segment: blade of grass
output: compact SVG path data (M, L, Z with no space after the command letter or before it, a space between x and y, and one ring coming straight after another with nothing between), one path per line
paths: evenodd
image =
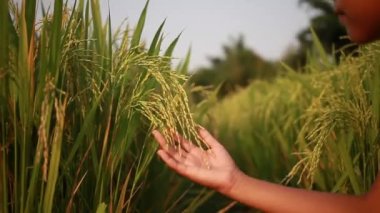
M331 66L328 66L331 64L330 59L330 58L325 50L325 49L322 44L321 41L313 28L310 29L311 32L313 44L318 54L319 58L322 62L324 66L327 66L327 68L331 68Z
M156 32L149 49L148 54L149 55L153 56L157 48L158 43L160 39L162 30L165 24L166 20L166 18L159 27L157 31Z
M65 115L67 100L62 103L58 103L58 100L55 100L56 122L57 122L54 131L54 136L53 134L51 157L48 174L46 189L44 199L44 207L43 205L44 212L52 212L54 196L56 189L57 177L58 179L60 164L61 156L62 148L61 150L62 144L62 139L64 129L65 121Z
M7 206L8 200L8 188L7 190L8 183L7 179L9 178L7 177L8 171L7 173L8 168L7 163L9 160L7 157L5 150L7 145L6 142L6 136L5 132L8 130L6 130L5 121L5 116L4 109L2 105L0 105L0 117L1 117L0 121L1 121L0 125L1 141L0 146L2 147L0 151L0 167L1 165L0 172L0 209L4 212L8 212L8 204Z
M30 110L31 102L31 98L29 95L29 87L31 82L30 80L31 78L28 63L28 47L29 47L27 34L25 12L26 12L25 3L24 1L22 5L20 17L20 35L18 55L17 62L17 79L18 77L17 99L20 105L20 110L19 114L21 122L21 144L14 150L21 149L20 164L15 166L15 178L19 183L18 188L14 189L19 193L20 193L18 198L16 198L16 203L18 200L18 210L21 211L24 209L26 194L26 179L28 175L27 164L29 153L29 145L28 140L30 135L31 125L30 121L31 117ZM19 172L21 174L16 174ZM19 175L21 177L16 177Z
M113 40L112 34L111 15L109 1L108 4L108 52L107 56L108 60L109 63L107 65L110 73L113 73L113 63L112 65L113 59L113 48L112 50L113 43L112 38Z
M94 121L96 114L96 112L99 106L102 97L104 93L104 89L101 94L93 102L90 109L85 116L83 123L74 143L74 145L71 149L69 154L64 164L66 168L67 168L74 158L78 149L79 149L82 144L89 129L90 124Z
M170 44L166 51L165 52L164 56L166 57L170 57L168 58L172 57L172 55L176 45L177 45L179 39L182 33L180 33Z
M107 205L104 203L100 203L97 208L96 213L106 213L106 211Z
M157 44L153 54L154 56L158 56L160 53L163 40L163 36L162 34Z
M31 42L32 36L32 35L34 32L35 19L36 9L36 0L27 0L26 3L26 12L25 16L26 18L27 32L28 38L28 42Z
M184 62L181 64L180 65L178 69L176 69L180 72L179 73L183 75L187 75L189 72L189 67L191 56L191 47L190 47L186 55Z
M134 31L131 42L131 46L129 47L133 48L137 47L140 43L142 33L145 23L147 13L147 9L149 4L149 0L147 0L147 1L144 8L141 13L138 23Z
M10 24L8 20L8 0L5 0L0 2L0 23L2 23L0 26L0 77L0 81L2 78L1 76L5 75L5 69L8 65L8 56L9 58L8 52L9 38L9 34L8 30L10 26L8 25ZM6 89L2 88L2 92ZM2 86L4 85L3 83Z
M103 55L104 53L104 46L105 48L104 37L102 27L102 22L100 10L99 1L97 0L91 0L91 8L93 20L94 33L96 41L97 52L99 55Z

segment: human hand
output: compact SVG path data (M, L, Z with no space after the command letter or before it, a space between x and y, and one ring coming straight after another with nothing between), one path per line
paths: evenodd
M196 146L189 141L186 140L178 134L174 134L174 138L180 145L180 149L177 149L169 145L165 140L162 134L158 130L153 131L153 134L160 147L157 153L160 157L168 166L179 174L195 182L220 192L220 193L227 194L235 183L237 178L242 172L237 167L229 154L221 144L206 130L202 128L199 131L199 136L211 147L207 150L204 150Z

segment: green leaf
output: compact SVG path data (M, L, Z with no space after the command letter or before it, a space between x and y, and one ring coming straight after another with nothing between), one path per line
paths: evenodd
M96 40L96 45L98 53L98 54L103 55L104 51L104 37L102 27L102 22L100 9L99 2L98 0L91 0L91 5L93 20L94 32Z
M8 0L3 0L5 1L0 1L0 24L1 22L0 26L0 74L1 76L2 70L3 68L7 67L8 59L8 49L9 39L9 35L8 28L9 30L8 9Z
M148 55L154 55L156 49L161 36L161 33L166 21L166 19L165 19L160 26L157 31L154 37L154 39L153 39L148 52Z
M157 56L161 53L160 52L163 40L163 35L161 35L161 36L156 47L154 51L154 54L152 55Z
M106 211L107 205L104 203L100 203L97 208L96 213L106 213Z
M142 12L141 13L137 26L133 34L131 42L131 46L129 47L133 48L137 47L140 43L140 41L142 33L145 23L147 13L147 9L149 4L149 0L146 3L144 8Z
M191 57L191 49L190 47L187 53L186 57L180 68L178 70L181 74L185 75L189 73L189 65Z
M56 105L56 113L57 121L55 126L54 131L51 148L50 162L48 170L48 175L46 187L45 191L44 202L43 206L44 212L52 212L53 205L54 201L54 195L57 188L56 186L59 173L60 164L61 161L62 143L64 127L64 120L66 107L66 103Z
M171 57L177 43L182 33L180 33L172 42L169 46L167 50L165 52L164 56L169 57Z
M51 49L50 54L51 60L49 64L50 66L48 69L54 72L55 80L57 81L58 79L59 71L59 66L61 54L61 41L62 29L63 5L63 0L58 0L56 1L55 2L54 8L53 27L53 31L51 37Z
M112 38L112 30L110 10L110 6L108 5L109 10L108 13L108 52L107 56L108 60L108 66L109 70L112 70L112 64L113 58L112 45L113 41L112 43L113 36Z
M321 59L325 66L329 64L329 59L328 55L325 50L321 42L313 28L311 28L310 31L311 31L313 44L318 54L318 55Z
M26 2L25 0L26 6L26 12L25 16L26 20L27 28L28 42L30 42L31 37L32 33L34 33L35 18L36 8L36 0L27 0ZM3 21L2 23L4 23Z

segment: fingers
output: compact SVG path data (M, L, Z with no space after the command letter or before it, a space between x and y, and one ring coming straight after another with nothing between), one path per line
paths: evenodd
M160 147L164 148L166 145L166 141L162 134L158 131L157 130L153 130L153 132L152 133L157 142L159 143Z
M221 146L221 145L207 130L202 127L200 127L199 132L199 134L204 141L205 142L212 148L216 148Z
M186 175L187 167L186 165L182 164L175 159L175 158L170 155L164 150L161 149L157 151L157 153L162 160L172 169L179 173L179 174Z
M197 166L190 166L177 161L173 158L164 150L160 149L157 153L162 160L167 164L167 166L179 174L193 181L206 186L211 187L213 181L210 182L212 183L207 183L207 180L214 179L215 179L215 172L212 172L211 167L207 167L207 169Z
M192 143L184 138L177 132L173 132L173 137L180 145L180 146L184 151L189 152L195 147ZM152 133L157 141L163 149L164 148L168 146L165 139L162 134L159 131L155 130Z
M212 148L216 148L221 147L221 144L205 129L206 128L200 127L198 131L200 136L204 141L204 142ZM186 151L188 152L195 147L192 143L183 138L179 133L175 132L174 134L173 132L174 138L174 139L180 143L182 148ZM152 132L155 138L162 148L168 147L164 137L163 136L159 131L155 130Z
M190 142L184 138L177 132L175 132L174 134L173 132L174 138L181 146L186 152L190 152L194 147L194 145Z
M166 143L166 141L164 137L159 131L155 130L152 133L159 144L162 150L163 150L169 155L177 161L183 161L183 158L186 158L186 153L185 151L180 149L178 150Z

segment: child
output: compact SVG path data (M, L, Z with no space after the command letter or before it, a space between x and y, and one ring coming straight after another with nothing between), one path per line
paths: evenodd
M245 204L262 210L266 212L289 212L293 213L300 212L315 213L340 212L380 212L380 174L369 193L361 196L353 196L311 191L283 186L267 182L250 177L239 170L230 156L223 146L205 129L200 129L199 134L210 147L213 152L205 152L184 139L178 135L174 138L183 145L181 155L175 150L166 145L164 137L157 131L153 131L153 135L160 145L160 148L157 153L168 166L176 172L193 181L217 191L235 200ZM380 2L377 0L334 0L337 15L342 23L346 28L351 41L361 44L380 38ZM207 166L203 161L205 155L209 161Z

